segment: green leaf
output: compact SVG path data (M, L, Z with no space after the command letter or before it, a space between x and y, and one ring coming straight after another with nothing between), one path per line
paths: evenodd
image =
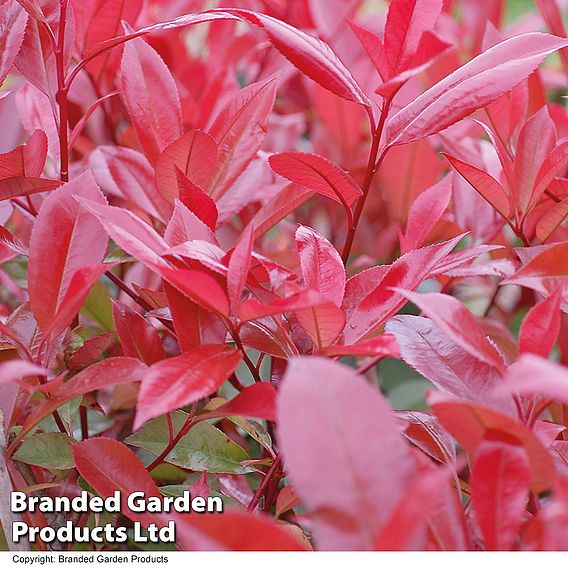
M114 322L112 316L112 305L109 296L109 292L107 288L102 282L98 281L92 288L82 309L82 312L95 321L106 331L114 331Z
M186 435L182 437L172 452L166 457L166 461L183 468L198 471L241 474L255 471L254 468L244 466L239 463L250 459L247 453L221 431L205 421L195 424ZM168 439L168 427L166 417L162 416L147 423L137 432L127 438L125 442L131 445L143 448L157 456L167 447ZM182 411L177 411L171 414L174 434L178 433L186 420L188 414Z
M70 436L60 433L41 433L25 439L20 447L14 455L14 459L28 464L51 469L70 469L74 467L74 462L72 456L71 445L74 440Z

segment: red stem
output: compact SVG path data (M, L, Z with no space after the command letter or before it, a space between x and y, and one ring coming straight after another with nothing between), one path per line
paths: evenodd
M60 153L60 177L61 181L65 182L69 181L69 159L68 136L68 103L67 99L68 91L65 82L65 35L68 0L61 0L59 28L58 34L57 49L55 54L58 88L56 99L59 109L59 131Z
M392 101L392 97L385 101L377 128L372 134L372 142L367 165L365 178L362 187L362 194L358 200L352 223L347 234L342 254L343 264L347 264L354 240L357 228L373 179L389 149L388 147L384 149L378 161L377 158L379 151L382 134L384 129Z
M281 455L279 454L274 460L270 468L255 493L252 499L247 508L251 513L256 508L265 490L268 486L272 478L278 469L280 465L281 461Z

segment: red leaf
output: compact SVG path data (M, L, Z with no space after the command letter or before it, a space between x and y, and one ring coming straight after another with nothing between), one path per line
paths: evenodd
M183 294L176 288L166 283L165 288L169 303L170 311L181 351L185 352L200 345L224 343L227 333L227 329L224 322L217 316L209 312Z
M296 246L300 257L300 265L305 286L317 291L325 298L337 306L341 305L344 294L346 277L344 265L338 252L328 240L309 227L300 226L295 233Z
M472 500L476 518L483 534L486 549L503 551L511 550L517 539L529 493L530 477L530 464L524 447L486 438L478 447L472 471Z
M442 0L394 0L390 3L385 28L385 49L392 76L411 67L416 56L422 35L432 30L442 10Z
M45 163L47 152L47 137L43 131L37 130L32 135L25 144L16 148L8 153L0 154L0 179L25 177L23 178L37 178L41 176Z
M137 313L127 306L118 302L113 302L112 309L114 322L124 355L128 357L138 358L146 364L150 365L165 358L165 355L160 338L156 330L147 319Z
M206 225L213 232L215 232L218 218L218 211L215 203L208 194L195 184L176 167L177 182L179 190L179 200Z
M228 266L227 281L227 286L229 301L233 311L236 313L238 307L241 302L241 299L250 268L251 264L254 233L251 225L249 225L242 234L238 242L231 255Z
M116 146L100 146L89 155L89 163L97 182L106 194L121 197L125 200L129 208L136 210L140 209L164 223L170 215L170 206L157 191L154 179L154 170L144 155L132 149Z
M389 334L382 334L368 340L349 345L332 345L322 350L322 354L330 357L339 356L368 356L372 357L377 356L400 358L398 343L393 335Z
M521 326L519 333L519 353L532 353L544 357L548 357L556 342L559 334L561 321L561 314L560 310L562 295L560 287L557 291L534 306L525 317Z
M27 14L15 0L4 1L0 7L0 52L2 56L0 59L0 85L3 83L13 66L23 41L26 25L28 19Z
M391 71L383 43L378 35L366 28L359 25L352 21L348 21L351 28L364 48L373 64L379 73L383 81L387 81L391 75Z
M142 148L151 164L155 164L159 156L167 146L181 137L182 131L181 105L175 80L157 52L140 38L127 44L124 49L120 73L120 91Z
M102 498L107 498L113 495L115 491L120 490L121 512L133 521L141 522L144 527L156 521L156 515L148 512L138 513L131 511L127 504L127 498L134 491L144 492L145 498L156 497L161 499L161 495L154 481L145 468L138 456L118 441L100 437L82 441L72 446L73 457L78 471L88 484L92 486Z
M533 72L542 61L551 53L568 45L568 41L557 37L539 33L529 33L512 37L500 43L479 55L439 82L425 92L391 118L388 123L386 144L390 146L422 139L430 135L437 133L500 97Z
M320 549L343 550L373 550L376 533L386 522L405 491L414 466L386 401L377 389L347 367L322 359L305 357L290 360L279 394L278 405L278 439L291 480L310 514L315 537ZM369 436L369 432L381 432L380 436ZM333 443L327 437L333 431Z
M343 307L347 317L347 324L345 330L345 343L354 343L367 336L398 311L407 302L391 288L396 287L402 287L408 290L415 289L425 280L429 277L430 272L449 254L463 237L459 236L440 244L412 251L401 257L390 266L382 266L367 270L351 278L347 283ZM374 274L378 270L380 274Z
M516 205L524 214L533 200L533 194L536 187L540 169L549 154L554 150L556 143L556 130L546 105L545 106L526 122L520 132L516 150L514 176L514 197ZM548 184L545 184L540 193L542 193ZM536 195L537 200L541 195ZM552 181L553 175L548 182Z
M105 199L90 173L85 173L78 178L64 185L50 194L43 204L33 227L30 244L28 283L31 307L38 324L46 334L56 318L73 279L79 270L91 266L100 265L106 252L107 238L99 223L88 213L83 210L75 198L79 197L88 199L100 205L105 204Z
M274 46L302 72L325 88L340 97L362 105L370 109L371 103L349 71L332 50L326 43L291 26L270 16L245 10L228 9L227 12L258 26L266 32Z
M254 158L260 148L268 127L268 120L272 110L276 94L277 83L274 78L267 81L254 83L237 92L235 96L226 104L215 120L209 131L216 143L218 148L217 161L209 184L206 190L216 201L225 194Z
M504 189L498 181L484 171L474 166L461 161L451 156L444 154L454 169L484 198L504 219L508 219L511 211L511 205L508 197Z
M264 205L260 209L252 220L252 223L255 229L255 239L257 239L269 230L308 199L314 195L314 192L304 187L293 184L289 184Z
M31 195L55 189L62 185L61 182L54 180L39 178L31 178L17 177L15 178L0 179L0 201L22 196Z
M556 204L540 218L538 222L537 221L536 232L537 236L542 243L546 242L564 221L568 216L568 198L566 198Z
M116 357L107 359L90 366L62 384L51 398L41 401L26 419L16 440L20 440L42 420L60 406L78 397L94 391L119 384L135 382L142 379L146 367L140 360L123 357Z
M166 359L151 366L144 375L138 400L134 429L138 429L148 420L197 401L215 392L225 381L234 370L241 359L241 353L225 345L210 345L196 348L176 357Z
M442 181L420 194L411 207L409 213L404 237L401 237L401 253L405 253L422 246L433 229L442 216L449 204L452 193L452 177L448 175Z
M397 506L386 524L377 535L375 543L375 550L384 551L407 551L411 550L418 551L426 549L428 532L430 527L429 516L432 508L440 498L440 494L446 490L449 483L448 471L442 470L435 470L421 475L416 482L408 487L405 495Z
M162 152L157 160L155 176L158 189L165 200L172 204L179 195L179 180L176 174L176 167L197 186L204 189L208 187L217 158L217 146L214 139L208 134L200 130L192 130L173 142Z
M267 383L263 382L261 383L256 383L244 389L234 398L210 412L203 415L203 419L226 416L240 416L265 419L271 421L276 421L276 391L274 387Z
M398 315L387 322L385 329L396 337L403 360L428 380L437 388L458 398L480 403L500 409L512 410L512 400L497 396L492 392L496 385L501 382L501 377L494 365L486 363L459 346L453 335L449 336L438 329L434 323L426 318L406 315Z
M345 316L342 310L333 303L328 302L306 309L301 309L294 312L299 323L304 330L308 335L316 347L320 350L333 344L340 335L345 325Z
M489 340L475 317L460 301L451 296L435 293L422 294L401 290L397 291L412 302L442 330L444 334L472 356L503 373L505 366L503 357Z
M452 400L445 395L430 393L428 401L434 413L452 436L471 454L475 454L488 433L491 432L492 439L511 443L512 441L523 446L529 458L531 467L531 489L537 493L547 490L551 487L555 474L553 460L549 453L537 436L527 426L510 417L487 408L476 404Z
M535 248L535 255L528 258L530 258L514 275L502 281L500 285L510 284L514 284L526 287L537 291L546 296L553 294L560 286L563 296L563 309L566 309L568 289L567 279L568 273L568 242L559 242L549 246Z
M297 152L286 152L270 156L269 161L270 165L275 172L293 182L332 199L341 204L349 211L352 204L362 195L362 191L350 175L325 158L317 155Z

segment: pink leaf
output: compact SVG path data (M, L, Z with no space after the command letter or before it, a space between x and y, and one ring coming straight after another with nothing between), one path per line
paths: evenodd
M310 227L300 226L295 233L296 246L300 257L300 265L304 282L306 286L319 292L327 299L337 306L341 305L344 294L346 277L344 265L338 252L330 242Z
M28 376L34 376L38 375L43 376L49 376L49 370L25 360L9 360L4 362L0 363L0 383L19 381L21 379Z
M181 105L175 80L157 52L142 39L138 39L126 44L123 54L120 73L120 88L122 97L143 150L150 162L154 164L162 152L167 146L181 137L182 131Z
M482 532L487 550L511 550L518 536L518 532L523 521L524 512L529 493L530 477L530 463L523 447L489 439L485 439L478 447L472 471L472 501L477 520Z
M562 294L560 288L557 291L534 306L528 313L524 319L519 332L519 349L520 353L533 353L546 358L552 350L557 340L560 329L561 319L560 305L561 307Z
M350 175L325 158L318 155L296 152L286 152L271 156L269 160L272 169L278 174L295 183L332 199L341 204L348 210L355 201L362 195L362 191Z
M414 466L386 401L377 389L347 367L323 359L306 357L290 360L280 391L278 402L278 439L291 480L310 514L316 540L320 549L343 550L372 550L377 532L386 522L405 491ZM329 432L333 432L333 443L328 443ZM380 436L369 436L369 432L381 432ZM299 405L305 410L297 412Z
M421 294L398 289L399 293L412 302L442 330L446 336L450 338L472 356L502 372L505 368L504 360L493 344L489 340L475 317L460 301L453 297L447 295L435 293Z
M422 246L430 233L442 216L448 206L452 193L452 176L446 176L442 181L420 194L411 207L407 222L405 235L401 239L401 253L405 253Z
M523 79L529 76L548 55L568 45L568 41L551 35L539 33L529 33L512 37L500 43L479 55L436 84L392 117L388 123L386 144L390 146L418 140L441 131L480 108L484 107L510 90Z
M0 84L2 84L11 70L22 44L26 27L26 23L28 19L27 14L15 0L7 0L0 5Z

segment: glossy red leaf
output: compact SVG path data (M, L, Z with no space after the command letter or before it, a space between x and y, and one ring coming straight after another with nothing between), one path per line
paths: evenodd
M318 358L299 358L290 360L280 391L278 401L278 439L291 480L311 516L315 538L320 549L343 550L372 550L377 532L386 522L408 486L413 467L409 452L402 439L387 402L376 388L345 366ZM369 437L369 432L381 432L380 436ZM328 439L328 432L334 432L333 441ZM304 410L300 413L296 412L299 404Z
M557 340L560 329L561 319L561 314L560 309L562 297L560 287L557 291L534 306L533 306L524 319L519 332L519 349L520 353L532 353L544 357L548 357L554 346Z
M337 356L365 356L374 357L379 356L396 358L400 357L398 344L393 334L386 333L370 339L353 344L347 345L331 345L322 350L322 354L332 357Z
M165 358L165 353L159 336L157 331L149 321L129 307L118 302L113 302L112 309L113 319L122 348L124 355L128 357L138 358L145 363L150 365Z
M430 273L452 250L463 237L459 236L449 241L409 252L401 257L390 266L380 266L363 272L351 278L347 283L343 307L346 312L347 320L345 331L345 343L354 343L365 337L375 330L391 316L395 314L407 301L394 291L392 287L400 287L409 290L416 289L422 282L428 278Z
M20 146L9 152L0 155L0 179L25 177L23 178L39 178L43 171L47 154L47 137L42 130L35 131L24 145Z
M538 220L536 227L536 232L537 236L542 243L545 243L552 235L568 216L568 198L566 198L557 203Z
M423 34L432 30L442 10L442 0L394 0L390 3L385 28L385 38L384 42L386 55L392 74L406 70L411 66L416 55Z
M175 80L157 52L142 39L136 39L126 44L122 58L120 74L120 91L141 146L149 161L154 164L166 147L181 137L182 131L181 105Z
M39 178L32 178L16 177L14 178L0 179L0 201L22 196L31 195L47 191L53 190L61 186L61 182L55 180Z
M198 186L191 181L180 169L176 167L176 174L179 193L179 200L193 213L213 232L215 231L218 219L218 211L215 203L211 197L207 194Z
M113 495L115 491L120 491L121 510L124 515L133 520L139 522L145 527L156 521L156 515L148 512L142 513L134 512L128 507L127 498L134 491L142 491L146 498L155 497L161 499L161 495L154 481L143 465L139 457L123 444L115 440L100 437L82 441L72 446L73 457L78 471L88 484L92 486L102 498L107 498Z
M138 399L134 430L138 429L148 420L197 401L214 393L235 369L242 357L240 352L224 345L211 345L196 348L176 357L166 359L151 366L144 375Z
M82 208L76 198L88 199L102 206L106 203L105 199L90 173L86 173L78 178L62 186L50 194L43 204L33 227L30 244L28 283L31 307L40 328L46 333L56 318L72 280L79 270L87 267L100 265L106 252L107 238L98 221Z
M487 105L511 89L523 79L529 76L548 55L568 45L568 40L542 33L529 33L512 37L485 51L433 86L392 117L388 122L386 144L390 146L421 139L441 131L470 114L474 111Z
M242 416L254 418L259 418L271 421L276 421L276 390L270 383L260 382L245 388L232 399L207 414L203 415L203 419L226 416Z
M529 494L530 476L530 464L525 449L520 446L489 438L482 441L477 450L472 471L472 500L476 518L483 535L486 549L504 551L512 549L518 536Z
M217 146L215 140L208 134L200 130L192 130L166 147L157 160L155 168L156 183L159 191L166 201L173 205L175 198L179 196L179 182L176 172L176 167L195 184L202 189L206 189L212 176L217 158Z
M401 253L405 253L422 246L433 229L444 213L449 204L452 193L452 176L446 176L442 181L420 194L411 207L409 213L404 236L401 236Z
M504 189L499 182L490 175L481 169L446 154L445 156L456 171L486 200L504 219L508 219L511 211L511 205L508 197Z
M540 169L549 153L554 150L556 143L556 130L546 105L525 123L520 132L516 150L514 176L514 196L516 205L522 212L526 212L532 200Z
M289 180L327 197L341 204L348 210L355 201L362 195L362 191L350 175L325 158L319 155L296 152L286 152L270 156L269 163L275 172Z

